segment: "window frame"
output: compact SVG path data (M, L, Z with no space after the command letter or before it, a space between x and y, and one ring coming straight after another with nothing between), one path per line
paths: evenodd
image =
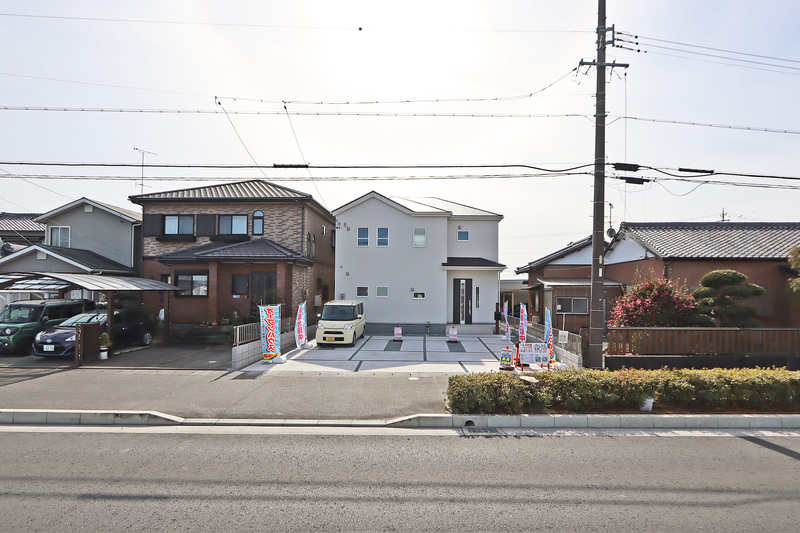
M235 296L249 296L250 284L250 278L249 274L233 273L231 277L231 294ZM244 285L244 292L240 292L242 291L241 285L243 279ZM239 289L238 288L239 292L237 292L237 285ZM237 278L239 281L237 284Z
M469 230L457 230L457 242L468 242L470 241ZM465 238L461 238L463 233L467 237Z
M389 286L376 286L375 297L376 298L389 298ZM380 292L381 289L385 289L385 295L381 295Z
M412 293L412 299L415 300L425 300L426 298L426 293L423 291L419 291L421 292L416 292Z
M412 247L417 247L421 248L423 247L427 247L427 232L426 228L413 228L412 233ZM422 238L422 244L418 244L417 241L418 231L422 232L421 236Z
M217 235L248 235L248 215L239 215L225 214L223 215L218 215L217 222ZM244 224L243 231L235 231L235 220L238 220L239 224L241 224L241 219L244 219ZM223 220L228 221L229 227L227 231L223 231Z
M367 286L356 286L356 297L359 298L368 298L369 296L369 287ZM363 289L365 293L366 294L359 294L359 291Z
M369 227L358 227L356 232L357 238L357 247L369 247ZM365 232L365 237L360 236L363 229Z
M188 298L208 298L209 286L209 270L175 270L175 286L181 287L181 291L176 292L176 296ZM196 282L195 277L205 277L205 294L194 294L195 289L203 286L201 282L195 285ZM191 292L187 293L185 289L181 286L181 278L185 278L190 277L191 288L187 289Z
M565 315L589 315L589 297L565 296L562 297L556 297L555 305L556 307L556 312ZM579 301L584 302L586 311L584 312L575 312L575 301ZM565 300L569 300L569 310L563 310Z
M49 237L48 242L50 246L55 246L65 248L69 248L71 240L71 230L69 226L51 226L49 229ZM54 245L53 240L53 230L57 230L58 239L59 243ZM66 235L66 245L62 244L63 240L64 234Z
M253 235L264 235L264 214L262 210L257 210L253 212L252 219L252 231ZM258 223L258 228L256 227Z
M378 227L376 233L376 247L389 247L389 227ZM384 237L381 236L382 230L386 231Z
M164 215L163 234L166 235L194 235L195 225L194 215ZM175 219L175 231L173 232L168 231L168 225L171 219ZM187 228L181 224L188 221L192 222L191 223L190 231L181 231L187 229Z

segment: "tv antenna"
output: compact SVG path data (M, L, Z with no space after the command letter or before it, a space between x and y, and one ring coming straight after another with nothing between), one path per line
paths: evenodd
M134 150L141 153L141 194L145 193L144 192L144 170L145 154L154 155L158 155L156 153L144 150L137 147L133 147Z

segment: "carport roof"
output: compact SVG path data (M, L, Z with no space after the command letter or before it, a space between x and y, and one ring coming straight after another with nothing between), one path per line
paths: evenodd
M94 291L177 291L182 289L175 286L156 280L133 277L104 276L87 274L32 272L11 272L9 273L0 273L0 290L36 292L45 292L62 291L74 289L82 289Z

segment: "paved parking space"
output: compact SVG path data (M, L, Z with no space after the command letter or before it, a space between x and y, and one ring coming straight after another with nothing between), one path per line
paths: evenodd
M474 336L459 336L459 342L451 343L444 336L425 336L405 337L402 342L395 342L391 336L369 336L358 340L354 346L327 346L317 347L313 342L311 348L293 350L285 354L286 362L280 365L261 361L242 369L247 372L340 372L443 373L452 374L498 370L501 350L510 344L497 335L478 335Z

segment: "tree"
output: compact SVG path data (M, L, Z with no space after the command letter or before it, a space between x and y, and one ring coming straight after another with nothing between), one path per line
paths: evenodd
M610 326L621 327L681 327L693 324L693 319L696 315L696 304L692 297L674 282L663 278L654 278L633 286L626 294L617 299L616 304L611 313Z
M697 307L700 313L709 317L715 322L719 320L720 325L724 327L758 327L762 324L754 317L758 314L754 308L736 303L742 300L763 295L766 289L756 284L745 283L747 276L735 270L716 270L708 273L700 279L701 287L695 290L692 295L697 301Z
M800 270L800 246L792 248L789 256L789 260L790 264L793 269ZM796 277L796 278L789 280L790 289L796 292L800 293L800 276Z

